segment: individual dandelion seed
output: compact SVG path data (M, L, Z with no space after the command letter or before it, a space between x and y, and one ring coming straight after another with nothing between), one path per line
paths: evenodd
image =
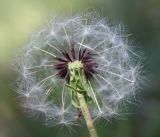
M57 125L61 124L70 127L77 124L77 117L84 117L91 137L98 137L93 123L99 118L103 118L107 120L113 116L119 115L121 109L121 105L125 102L131 102L130 97L135 95L136 83L139 71L139 66L137 62L139 55L129 46L128 46L126 38L120 28L109 26L106 21L95 12L88 12L66 18L56 18L48 24L48 26L34 36L29 44L25 47L19 60L18 71L20 72L20 76L18 80L18 92L23 101L23 106L32 112L39 113L43 116L46 124Z

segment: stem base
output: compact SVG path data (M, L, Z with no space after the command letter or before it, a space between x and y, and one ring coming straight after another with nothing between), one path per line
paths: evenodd
M77 93L77 94L79 101L80 106L85 120L86 122L87 127L89 131L91 137L98 137L97 133L93 124L93 123L90 113L88 109L88 106L87 105L83 94Z

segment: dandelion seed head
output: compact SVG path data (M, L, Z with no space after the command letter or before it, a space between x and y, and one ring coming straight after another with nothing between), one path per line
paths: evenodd
M93 91L96 98L96 102L99 107L99 111L94 105L90 105L89 108L92 114L92 117L97 118L101 117L105 119L108 119L119 114L120 104L128 100L135 95L136 81L139 76L139 63L138 65L139 56L129 44L125 35L121 27L114 27L108 24L104 18L101 18L99 14L94 12L89 12L66 18L56 18L46 27L33 36L30 43L24 48L18 66L18 71L20 75L17 82L19 86L17 91L23 101L23 107L29 109L33 112L41 112L45 116L44 120L46 124L53 125L63 124L66 125L75 125L77 110L72 104L71 99L71 95L68 88L65 85L68 81L70 75L69 66L71 62L77 61L82 63L85 76L90 81L93 86Z

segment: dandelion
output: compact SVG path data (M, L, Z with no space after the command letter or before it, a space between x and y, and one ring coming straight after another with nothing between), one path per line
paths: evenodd
M110 117L119 115L121 110L121 105L126 102L131 102L130 97L135 95L136 81L139 72L138 71L139 65L137 65L136 60L138 56L130 46L128 45L126 37L120 27L116 28L111 26L95 12L90 12L88 13L82 14L66 18L56 18L48 24L48 26L33 36L31 42L25 47L19 60L18 71L19 69L20 75L18 82L18 92L23 101L23 106L35 114L39 114L43 117L46 124L57 125L62 124L68 127L79 124L77 119L81 119L84 117L91 137L98 137L93 123L97 121L97 119L102 118L108 120Z

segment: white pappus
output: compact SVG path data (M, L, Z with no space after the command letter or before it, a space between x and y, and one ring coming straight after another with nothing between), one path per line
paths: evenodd
M91 82L93 89L93 94L96 100L96 104L98 108L91 104L88 106L92 117L96 123L97 118L103 118L107 120L111 117L120 115L123 103L130 103L132 97L134 99L136 88L136 81L139 76L139 64L137 60L141 60L138 54L134 51L133 46L129 46L127 39L121 28L108 25L105 19L100 17L99 13L93 12L88 12L70 17L60 18L56 18L48 24L49 25L33 36L31 41L23 50L18 61L18 67L19 77L17 81L18 88L17 92L22 99L23 107L35 114L41 114L43 117L46 124L53 125L63 124L69 126L77 124L77 109L71 102L72 98L70 93L70 89L66 85L69 74L67 66L69 61L83 58L86 63L84 68L86 76Z

